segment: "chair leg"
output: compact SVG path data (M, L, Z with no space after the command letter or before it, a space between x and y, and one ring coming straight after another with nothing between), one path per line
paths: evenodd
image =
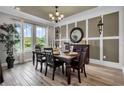
M47 75L47 63L46 65L45 76Z
M54 67L53 70L52 80L54 80L54 78L56 67Z
M39 62L36 62L36 66L35 68L37 71L38 63Z
M83 73L83 65L81 68L81 73Z
M75 69L73 67L73 72L75 72Z
M40 71L42 74L42 61L41 63L41 67Z
M80 71L80 69L78 69L78 78L80 84L81 82Z
M65 71L66 69L66 77L67 75L67 65Z
M62 72L64 75L64 63L62 66Z
M87 77L85 68L85 64L84 63L83 68L85 77Z

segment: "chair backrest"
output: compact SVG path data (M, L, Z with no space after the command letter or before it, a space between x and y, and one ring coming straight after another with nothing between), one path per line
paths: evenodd
M70 46L69 43L65 42L64 41L65 50L70 50Z
M83 66L81 65L85 64L86 56L86 52L81 52L80 57L79 66Z
M40 52L36 52L36 59L38 62L42 62L42 60L43 54Z
M86 52L86 56L87 54L88 47L82 48L78 47L80 48L76 48L74 51L74 52L78 52L79 55L75 58L79 61L81 60L80 57L82 53L82 52Z
M41 51L41 49L40 45L35 45L35 51L39 51L37 52Z
M46 62L52 64L54 64L54 61L53 50L52 48L44 48L44 50L46 58Z
M87 47L84 49L85 50L80 52L79 60L79 64L81 67L84 63L85 65L86 59L86 58L88 47Z

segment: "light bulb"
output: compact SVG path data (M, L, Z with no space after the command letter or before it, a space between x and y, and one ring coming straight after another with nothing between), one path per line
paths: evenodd
M64 18L64 15L63 14L59 15L62 17L60 18Z
M54 14L49 14L49 17L52 17L53 15Z
M56 16L59 16L59 12L56 12Z
M53 20L56 18L52 17L50 18Z
M58 20L61 20L61 17L58 17Z

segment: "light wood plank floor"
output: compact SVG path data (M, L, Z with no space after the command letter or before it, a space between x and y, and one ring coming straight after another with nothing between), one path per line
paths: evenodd
M61 86L65 85L66 86L68 85L66 80L67 80L66 76L61 73L61 69L59 67L56 71L55 78L54 82L52 79L52 68L49 68L48 71L47 76L44 76L44 70L45 72L44 68L42 73L38 70L35 70L35 66L32 65L32 62L28 62L30 63L18 64L17 66L16 64L14 68L9 70L4 68L3 72L4 76L4 84L3 82L0 86ZM71 79L71 84L69 85L74 86L107 86L124 85L124 77L121 71L121 70L111 68L103 66L101 66L93 64L90 64L86 66L87 75L87 79L86 76L85 78L83 73L81 73L81 79L82 83L79 83L78 81L77 72L72 72ZM39 65L39 67L38 69L41 67Z

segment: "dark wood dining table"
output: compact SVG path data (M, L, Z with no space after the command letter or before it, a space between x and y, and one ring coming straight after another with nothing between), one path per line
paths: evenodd
M72 55L69 54L69 51L68 53L60 52L60 54L54 54L54 57L59 59L63 61L64 63L65 61L66 66L67 70L66 68L67 74L67 81L69 85L71 82L71 65L70 64L73 59L77 57L78 54ZM36 51L32 51L33 55L33 65L35 65L35 55L37 52Z
M60 55L55 55L53 56L63 61L63 63L64 61L66 65L67 77L67 81L69 85L71 82L71 64L70 64L74 58L76 58L78 54L72 55L71 55L68 53L60 53Z

